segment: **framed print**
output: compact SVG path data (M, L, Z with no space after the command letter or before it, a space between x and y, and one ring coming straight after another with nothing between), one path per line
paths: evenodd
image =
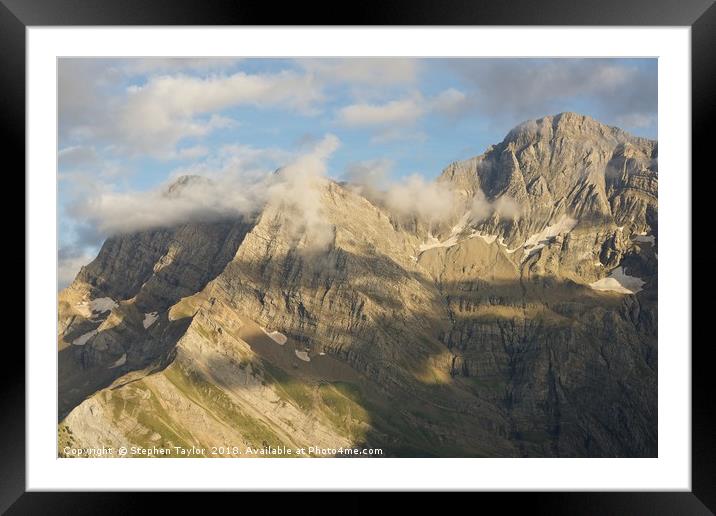
M130 9L125 3L4 2L2 9L6 139L26 177L26 348L5 379L4 507L16 513L75 507L73 491L529 491L544 512L708 513L715 509L709 363L691 336L691 188L693 159L705 155L711 114L714 7L708 2L584 6L580 12L556 2L538 6L519 2L483 8L457 2L438 11L427 3L361 12L352 20L294 18L237 4L210 11L188 3Z

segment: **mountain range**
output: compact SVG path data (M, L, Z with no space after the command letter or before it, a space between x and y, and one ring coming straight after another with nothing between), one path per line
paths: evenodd
M438 219L397 211L382 192L354 182L319 178L313 186L311 219L299 216L295 202L272 198L246 216L189 222L110 236L94 259L58 297L58 433L60 456L64 447L253 447L380 448L387 457L656 457L657 449L658 144L575 113L562 113L521 124L479 156L447 165L432 186L450 195L449 211ZM164 194L179 197L207 179L188 175L173 183Z

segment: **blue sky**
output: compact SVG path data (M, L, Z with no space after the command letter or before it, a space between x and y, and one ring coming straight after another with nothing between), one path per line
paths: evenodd
M122 216L111 203L121 199L123 206L140 204L143 194L165 187L173 178L186 173L214 175L229 171L256 176L267 174L319 145L328 135L338 143L326 157L326 174L341 179L357 167L378 168L394 181L416 174L432 180L450 162L481 154L489 145L500 142L511 128L528 119L574 110L643 137L657 138L657 59L226 59L196 58L186 59L154 58L150 59L60 59L58 67L59 140L59 286L67 285L82 264L91 260L113 225L101 218Z

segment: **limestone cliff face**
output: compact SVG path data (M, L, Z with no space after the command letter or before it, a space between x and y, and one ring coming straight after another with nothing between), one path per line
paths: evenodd
M657 189L658 183L657 160L657 142L631 136L620 129L604 125L588 117L572 113L563 113L523 124L512 130L503 141L479 157L453 164L446 168L439 180L455 185L461 192L466 211L480 193L489 201L497 201L499 208L489 215L474 215L468 220L475 230L504 239L508 247L514 248L524 244L532 236L565 217L575 220L578 230L585 228L592 234L597 227L604 233L597 238L601 243L618 232L628 240L632 235L657 235ZM500 199L509 199L517 208L499 210ZM615 253L623 252L624 248L617 243ZM582 254L589 250L580 246Z
M657 284L657 149L654 141L636 138L581 115L566 113L519 126L481 156L448 166L439 179L458 195L455 218L429 233L425 224L399 225L391 214L350 188L327 180L317 184L317 205L311 221L300 218L291 204L272 200L255 217L154 230L108 239L97 257L60 296L60 442L213 445L217 444L266 445L379 446L392 456L656 456ZM178 183L174 195L187 185Z

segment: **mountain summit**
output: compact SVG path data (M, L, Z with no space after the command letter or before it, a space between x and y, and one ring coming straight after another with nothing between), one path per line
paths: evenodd
M310 215L295 216L296 205L270 198L253 214L228 220L184 224L112 237L59 298L59 442L76 446L210 446L377 447L387 456L640 456L657 456L657 144L573 112L523 123L480 156L448 165L435 184L451 196L450 212L440 220L407 219L390 210L390 203L346 184L316 180ZM189 178L174 189L192 187Z

